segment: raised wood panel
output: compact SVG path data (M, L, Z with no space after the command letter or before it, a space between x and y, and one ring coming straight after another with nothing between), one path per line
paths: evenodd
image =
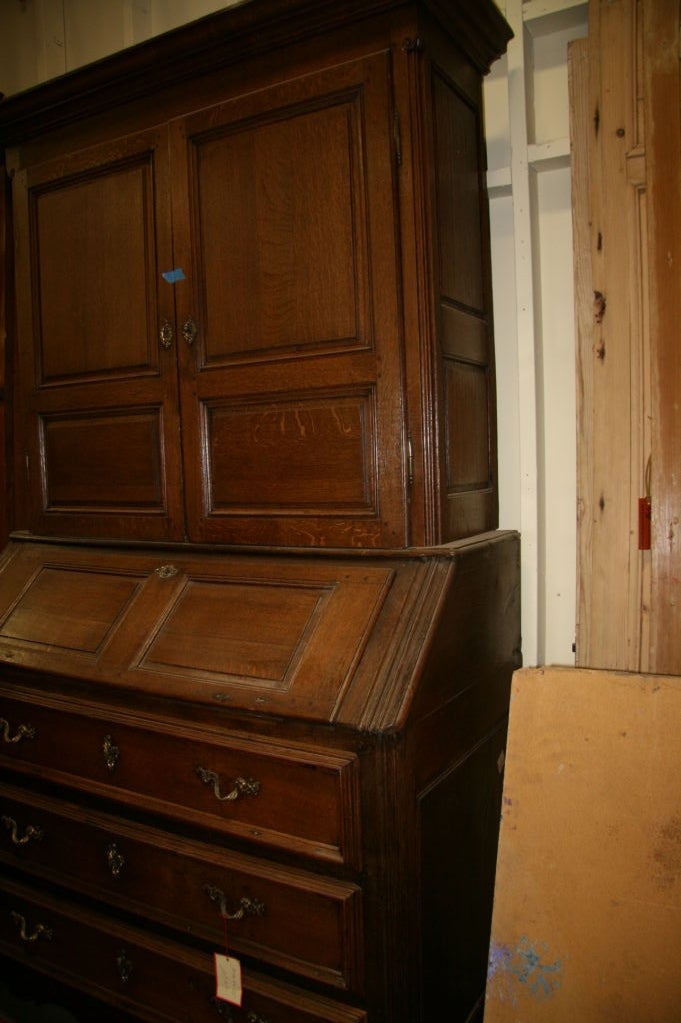
M201 257L196 271L203 280L201 351L208 366L243 357L272 357L310 347L369 344L366 215L364 211L360 92L350 96L316 98L311 104L268 111L260 117L229 122L218 132L190 135L193 193L192 200L196 212L194 250Z
M172 671L195 671L224 679L233 676L251 680L260 687L286 688L299 664L303 644L314 627L313 622L326 594L320 589L262 583L234 582L229 583L195 580L187 584L140 664L149 669Z
M41 450L44 479L44 506L46 511L62 511L77 508L82 511L117 509L132 512L139 509L164 511L166 484L163 461L161 417L157 409L136 413L126 412L41 418Z
M488 375L486 367L445 358L445 390L446 420L448 429L446 449L447 485L449 491L474 490L490 487L490 446L488 428Z
M452 302L480 312L485 308L483 272L482 209L480 130L477 110L438 72L432 75L432 91L434 111L434 129L437 214L439 236L439 282L441 301L445 304Z
M17 640L33 645L53 648L92 656L98 653L125 611L140 585L140 580L133 577L78 570L71 567L45 566L36 572L0 624L0 635L6 640Z
M306 512L375 514L378 503L375 453L377 445L373 393L355 395L305 396L262 403L207 406L205 416L210 481L210 514L225 514L232 510Z
M277 559L267 564L257 557L212 556L111 551L110 556L91 548L67 549L60 545L23 545L16 547L0 573L0 656L24 667L89 678L93 668L72 657L72 652L96 652L98 680L116 690L122 688L230 707L331 721L356 677L358 667L380 618L395 622L395 563L360 565L334 559L313 566L297 559ZM403 566L407 584L414 575Z
M208 703L325 720L332 719L353 677L378 615L383 610L393 578L392 569L364 568L329 563L310 572L303 566L280 564L265 570L256 562L210 566L199 562L185 565L176 579L150 584L136 608L136 616L110 656L126 668L117 673L116 682L139 689L194 698Z
M31 235L34 284L37 301L35 307L39 383L44 384L96 375L155 369L158 362L156 345L149 329L149 313L155 309L154 195L152 153L138 154L132 161L101 166L39 185L31 180Z
M501 808L505 730L503 726L496 729L460 763L421 795L418 806L423 877L427 879L422 890L421 911L423 915L422 945L425 979L423 994L423 1020L437 1020L443 1005L447 1005L451 1019L465 1019L467 1007L481 999L485 986L486 969L483 964L488 950L496 856L496 831L489 828L490 820L498 820ZM448 814L454 812L467 841L450 847Z
M13 175L13 192L16 239L18 381L15 414L15 462L18 527L45 534L179 539L183 536L176 352L160 345L159 332L162 321L174 322L174 295L161 273L172 266L167 129L146 131L50 160Z
M390 57L382 52L239 97L171 124L171 149L174 172L173 214L175 258L188 277L176 289L179 324L191 315L199 330L193 345L180 344L184 468L188 502L188 534L194 540L301 546L403 546L405 541L405 469L396 226L393 185L395 171Z
M488 327L485 320L471 313L443 303L440 309L440 336L443 353L483 365L488 361L490 348Z
M491 286L489 274L489 229L485 183L485 157L480 90L464 61L447 50L438 37L427 79L431 109L430 153L433 169L431 199L433 206L433 256L437 273L433 282L433 320L437 338L439 360L432 367L439 404L436 409L441 435L439 495L442 539L449 540L498 527L494 357L491 318Z

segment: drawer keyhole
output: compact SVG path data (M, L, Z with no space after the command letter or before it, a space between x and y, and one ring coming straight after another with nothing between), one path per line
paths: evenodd
M103 740L102 750L106 767L110 772L114 771L118 763L120 755L120 750L115 744L111 735L107 734Z
M121 874L126 864L126 860L119 850L115 843L112 843L107 846L106 852L107 864L111 873L114 878L118 878Z

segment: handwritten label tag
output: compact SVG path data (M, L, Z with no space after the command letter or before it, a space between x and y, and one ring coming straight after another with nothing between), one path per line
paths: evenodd
M237 959L216 953L214 956L216 980L216 997L241 1007L242 997L241 964Z

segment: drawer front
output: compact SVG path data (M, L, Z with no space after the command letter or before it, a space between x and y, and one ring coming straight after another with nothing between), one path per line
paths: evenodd
M235 951L343 989L361 990L361 891L356 885L289 868L125 821L115 816L82 809L76 805L4 785L0 799L0 860L174 928L205 938L222 947L227 926L229 945Z
M359 867L359 775L357 758L352 754L324 752L210 731L208 738L204 729L150 718L143 727L130 723L129 716L89 706L80 713L5 696L0 691L0 762L26 773L55 780L167 816L221 831L239 838L325 860Z
M187 1023L215 1023L220 1019L236 1023L366 1023L365 1012L244 971L242 1007L238 1008L215 1000L214 964L210 954L203 954L46 895L43 895L4 880L0 885L0 951L154 1023Z

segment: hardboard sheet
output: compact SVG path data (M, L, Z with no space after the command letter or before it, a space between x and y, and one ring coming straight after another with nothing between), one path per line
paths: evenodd
M602 1023L670 1023L681 1018L681 678L560 668L518 670L513 680L484 1023L531 1023L539 1021Z

